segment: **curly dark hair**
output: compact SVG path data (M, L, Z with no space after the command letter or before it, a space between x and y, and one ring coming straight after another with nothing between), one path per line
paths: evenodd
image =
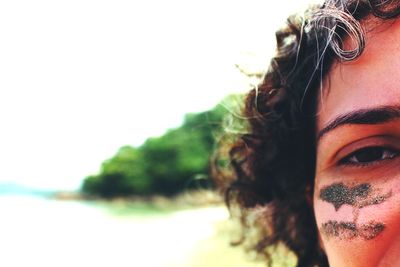
M224 150L229 163L228 167L220 166L217 160L214 166L214 176L219 186L223 191L228 205L237 204L241 207L242 226L246 229L246 217L258 207L263 207L259 213L259 226L264 229L263 234L259 239L255 248L259 252L266 253L266 248L283 244L297 256L297 266L328 266L327 259L319 244L318 231L313 212L312 201L315 174L316 146L315 128L316 106L323 80L335 62L352 61L362 54L365 44L366 21L378 24L384 20L396 19L400 13L400 0L328 0L321 6L310 7L302 16L298 15L289 17L286 26L276 33L277 50L261 83L247 94L243 112L247 125L247 132L237 136L218 151L216 159L224 158ZM352 39L350 48L344 47L343 40Z

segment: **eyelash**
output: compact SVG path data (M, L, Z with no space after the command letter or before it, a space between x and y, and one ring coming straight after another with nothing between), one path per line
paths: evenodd
M381 162L387 160L391 160L399 156L399 151L396 150L391 148L380 146L371 146L369 147L365 147L357 150L353 152L339 161L339 165L347 165L357 167L363 167L380 163ZM367 153L366 155L364 154L364 156L371 156L371 154L371 153L375 153L377 152L381 154L379 155L372 155L372 157L375 157L375 158L371 160L366 160L365 162L359 161L361 160L356 158L362 156L363 156L362 153ZM376 156L379 156L379 159L377 159Z

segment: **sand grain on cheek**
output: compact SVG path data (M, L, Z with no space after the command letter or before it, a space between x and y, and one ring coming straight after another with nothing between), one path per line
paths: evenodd
M385 228L385 225L382 223L372 221L366 224L359 225L359 226L355 223L351 222L339 221L333 221L329 221L321 225L321 231L325 236L329 238L334 237L338 238L342 240L349 240L354 238L359 237L365 240L369 240L374 238L380 234Z
M379 194L379 190L374 190L370 184L366 183L360 184L353 187L346 186L342 183L335 183L321 189L319 197L320 199L333 205L336 212L344 205L349 205L353 207L353 221L344 221L330 220L327 222L322 224L320 230L327 238L335 237L341 239L345 239L349 240L358 237L366 240L370 240L382 233L385 228L385 224L381 222L371 221L364 224L358 224L357 221L361 209L367 206L380 204L392 195L391 191L385 194Z
M342 205L347 204L353 206L355 205L358 199L363 199L367 198L371 191L371 186L368 184L363 184L356 186L352 188L349 188L342 183L337 183L323 188L320 192L320 199L332 204L335 208L336 212Z

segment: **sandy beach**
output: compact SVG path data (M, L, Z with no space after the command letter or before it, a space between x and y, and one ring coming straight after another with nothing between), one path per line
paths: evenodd
M0 266L17 267L33 266L50 267L56 266L67 267L93 266L100 267L112 266L125 267L137 266L156 267L241 266L266 266L260 262L255 263L238 247L233 248L229 246L230 237L225 229L228 213L224 206L220 206L197 208L162 213L150 213L146 215L134 213L122 216L117 216L108 208L90 203L78 201L60 201L28 196L0 196L0 210L2 217L0 232L0 249L2 253L0 260Z

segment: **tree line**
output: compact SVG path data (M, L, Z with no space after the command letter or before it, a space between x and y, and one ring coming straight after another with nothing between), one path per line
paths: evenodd
M182 125L177 128L168 130L164 135L147 139L140 147L122 146L113 157L103 162L99 173L85 178L82 187L82 191L87 194L108 198L133 195L148 196L157 194L170 196L195 187L209 187L213 185L209 177L209 167L210 157L214 150L215 136L221 131L221 122L226 113L226 109L221 105L217 105L216 107L206 112L187 114Z

